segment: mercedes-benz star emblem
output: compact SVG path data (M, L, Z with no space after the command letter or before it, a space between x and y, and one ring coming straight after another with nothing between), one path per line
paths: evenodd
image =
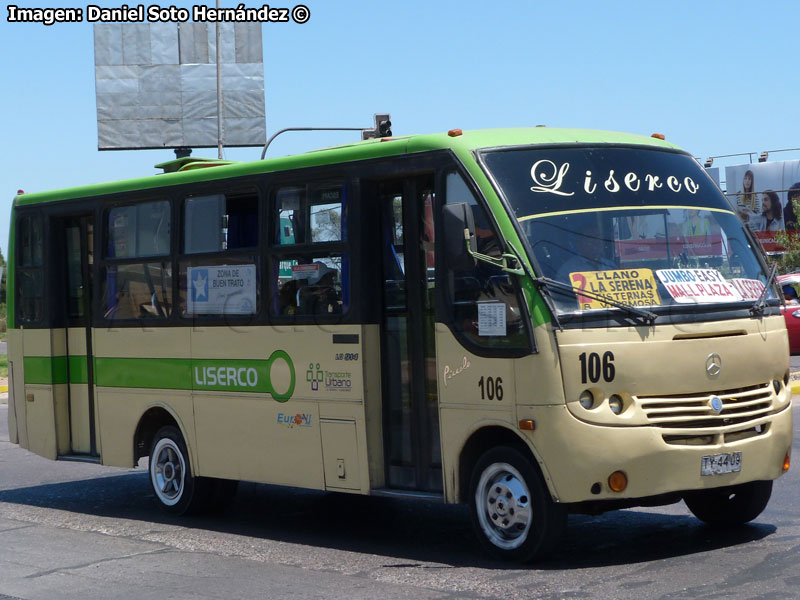
M712 377L716 377L720 374L722 366L722 360L719 354L713 353L708 355L705 365L707 374Z

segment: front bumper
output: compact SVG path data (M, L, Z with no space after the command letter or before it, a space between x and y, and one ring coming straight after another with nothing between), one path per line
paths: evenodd
M575 418L565 406L519 407L518 419L534 419L536 428L527 437L537 457L554 500L567 503L645 498L682 491L727 486L759 480L773 480L782 475L784 458L791 448L793 427L790 401L782 409L751 423L760 426L763 432L750 438L725 441L725 436L715 436L714 443L699 446L671 444L665 441L664 429L652 426L629 426L613 427L588 423ZM701 461L704 456L738 451L742 453L742 471L720 475L701 476ZM607 480L614 471L624 471L629 483L623 492L612 492Z

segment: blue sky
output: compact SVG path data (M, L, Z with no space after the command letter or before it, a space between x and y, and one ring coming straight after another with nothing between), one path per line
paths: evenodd
M800 147L800 121L792 113L800 95L800 65L797 28L800 24L800 4L795 0L764 3L728 1L501 1L492 3L443 0L388 2L304 0L312 13L308 24L266 24L263 29L267 134L288 126L370 126L374 112L391 112L394 134L426 133L445 130L538 125L605 129L647 134L659 132L699 157ZM3 134L0 191L0 247L7 256L9 203L19 188L29 192L152 174L154 164L174 157L170 150L98 152L97 139L92 25L88 23L52 25L8 23L5 3L0 22L0 51L3 79L0 107ZM356 139L355 133L287 133L270 146L269 156L289 154ZM226 149L226 159L258 160L261 149ZM86 7L59 1L18 3L26 7ZM771 155L776 160L800 157L800 151ZM746 158L715 162L715 166L748 162ZM216 156L216 149L195 150L194 155ZM114 7L123 3L96 2L99 6ZM260 7L263 3L246 1L248 7ZM275 1L271 7L295 6ZM190 2L174 2L175 6L190 7ZM222 7L238 4L224 0Z

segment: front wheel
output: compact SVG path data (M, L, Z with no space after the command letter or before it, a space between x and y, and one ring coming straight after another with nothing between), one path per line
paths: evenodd
M766 507L771 496L772 481L756 481L738 485L714 489L693 491L687 494L683 499L691 512L699 519L711 525L720 526L740 525L751 521L760 515Z
M516 449L502 446L486 452L475 465L470 482L470 504L473 526L483 546L494 556L502 559L522 562L544 557L554 549L566 526L566 510L552 500L540 475L530 461Z

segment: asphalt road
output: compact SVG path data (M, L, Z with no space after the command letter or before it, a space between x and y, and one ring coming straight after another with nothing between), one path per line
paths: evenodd
M501 564L484 558L473 539L465 509L438 504L298 491L266 485L243 484L228 512L220 517L168 518L155 507L144 469L130 470L48 461L7 442L7 405L0 407L0 599L160 599L345 598L349 600L383 598L504 598L548 599L563 598L677 599L714 598L796 598L800 592L800 468L796 467L777 482L770 506L755 523L732 531L718 531L702 525L680 504L664 507L619 511L596 517L572 516L564 544L553 560L530 567Z

